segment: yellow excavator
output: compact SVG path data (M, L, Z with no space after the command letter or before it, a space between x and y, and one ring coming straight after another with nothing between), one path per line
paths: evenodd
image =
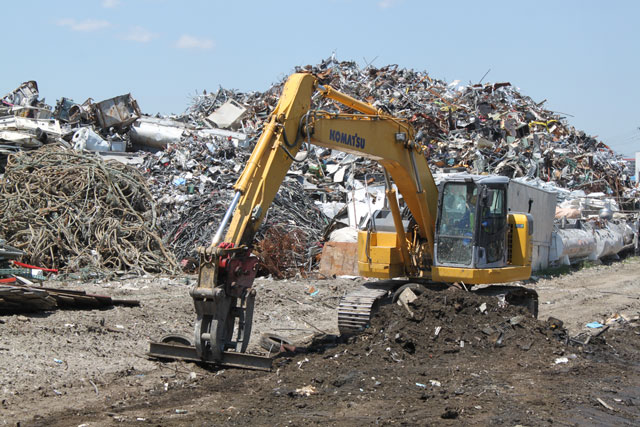
M197 315L193 340L172 338L151 345L150 356L188 359L256 369L268 369L271 360L247 354L255 298L254 281L258 259L252 253L254 237L288 170L304 146L310 144L349 153L377 161L384 170L388 208L374 213L365 229L358 232L358 266L360 275L378 279L341 299L338 316L341 334L361 330L368 323L373 306L380 297L408 284L457 284L466 288L482 284L497 284L527 279L531 276L531 266L533 221L529 214L507 212L508 177L455 174L436 185L429 168L424 146L415 140L415 131L407 120L392 116L368 103L362 102L321 83L317 77L306 72L290 75L280 98L235 186L235 195L210 245L198 248L200 263L198 282L190 291ZM353 113L334 113L310 108L314 93L329 98ZM396 188L410 214L404 215L400 211ZM528 301L532 300L532 291L525 291Z

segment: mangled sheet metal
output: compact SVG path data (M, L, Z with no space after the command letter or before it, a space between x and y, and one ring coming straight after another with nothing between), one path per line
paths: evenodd
M10 154L24 150L37 148L48 143L58 143L66 145L62 138L65 132L61 127L59 122L53 118L51 108L39 99L38 84L34 81L27 81L0 99L0 174L3 169L2 165L6 162L6 157Z
M234 100L230 99L205 118L216 127L224 129L231 128L237 128L241 119L247 114L247 108L246 108Z
M91 98L79 105L69 98L61 98L57 103L55 109L38 99L39 95L38 86L34 80L24 83L1 99L0 108L0 164L4 163L6 156L19 151L38 148L46 144L57 143L67 147L75 146L77 150L102 151L126 151L129 139L127 133L131 124L137 120L142 114L135 99L129 94L119 96L95 103Z
M33 81L28 81L23 83L17 88L0 99L0 115L17 115L21 117L37 117L38 110L44 106L38 101L39 94L37 82Z
M58 120L63 122L67 122L72 121L72 110L78 110L79 106L71 99L64 97L57 101L56 106L53 112L53 116Z
M17 116L0 117L0 139L20 147L30 148L39 147L48 142L55 142L59 141L63 133L57 120L28 118Z
M131 124L142 115L136 100L129 93L112 98L93 104L94 112L98 123L103 129L107 129L111 127L123 128Z

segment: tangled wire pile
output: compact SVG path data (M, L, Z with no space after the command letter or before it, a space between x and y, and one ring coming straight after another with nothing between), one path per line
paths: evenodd
M118 162L103 161L99 156L83 154L52 145L48 145L36 151L21 152L9 157L0 194L0 235L7 236L8 243L28 253L30 263L60 269L64 272L122 270L135 273L174 272L178 268L175 258L164 246L156 231L156 212L153 197L146 186L145 179L137 170Z

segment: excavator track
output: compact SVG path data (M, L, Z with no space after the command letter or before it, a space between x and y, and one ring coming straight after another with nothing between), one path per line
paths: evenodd
M388 280L390 281L370 282L366 283L340 299L338 310L338 327L341 335L349 335L363 331L368 325L374 312L379 302L386 297L389 297L395 289L408 282L396 280Z

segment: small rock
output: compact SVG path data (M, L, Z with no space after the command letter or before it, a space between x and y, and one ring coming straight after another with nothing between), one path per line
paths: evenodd
M524 320L524 316L520 315L512 317L509 321L510 323L510 324L514 326L521 324Z
M447 408L446 407L445 411L441 416L442 419L455 419L459 416L459 412L457 409Z

